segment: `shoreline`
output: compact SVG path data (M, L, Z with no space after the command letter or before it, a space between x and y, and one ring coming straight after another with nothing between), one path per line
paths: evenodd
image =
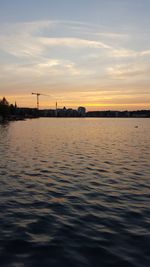
M64 119L64 118L68 119L72 118L73 119L83 119L92 118L95 119L93 118L105 119L103 118L108 119L150 119L150 117L146 116L135 116L129 117L125 116L123 117L119 116L121 117L111 116L88 116L80 117L64 116L41 116L37 117L36 115L36 117L32 116L34 117L28 116L30 117L26 116L28 117L12 117L8 118L10 117L4 118L0 117L0 124L2 124L8 122L19 121L23 121L31 119L50 118L48 119L53 118Z

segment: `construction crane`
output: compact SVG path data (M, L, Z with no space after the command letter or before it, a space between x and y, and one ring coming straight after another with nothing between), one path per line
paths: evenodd
M32 95L36 95L37 97L37 109L39 109L39 96L41 95L46 96L50 96L48 95L47 95L39 93L33 93L32 91Z

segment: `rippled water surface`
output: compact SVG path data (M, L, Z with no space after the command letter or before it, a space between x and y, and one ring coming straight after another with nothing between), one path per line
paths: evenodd
M56 267L78 267L82 266L93 267L109 266L122 267L126 266L149 267L150 263L150 131L150 119L61 119L45 118L40 119L21 121L0 125L0 266L19 267L45 266Z

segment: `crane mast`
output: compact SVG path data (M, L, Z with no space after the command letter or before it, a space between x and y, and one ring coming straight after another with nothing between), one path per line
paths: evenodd
M36 95L37 97L37 110L39 110L39 96L42 95L47 96L49 96L44 94L38 93L33 93L32 91L32 95Z

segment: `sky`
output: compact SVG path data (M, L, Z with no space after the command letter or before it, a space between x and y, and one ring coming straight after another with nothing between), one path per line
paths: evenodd
M16 102L19 107L36 107L36 96L30 94L33 92L38 92L46 95L40 96L40 108L54 108L56 100L59 107L77 108L79 106L84 106L89 110L125 110L150 109L150 0L25 0L0 0L0 98L5 96L11 104Z

